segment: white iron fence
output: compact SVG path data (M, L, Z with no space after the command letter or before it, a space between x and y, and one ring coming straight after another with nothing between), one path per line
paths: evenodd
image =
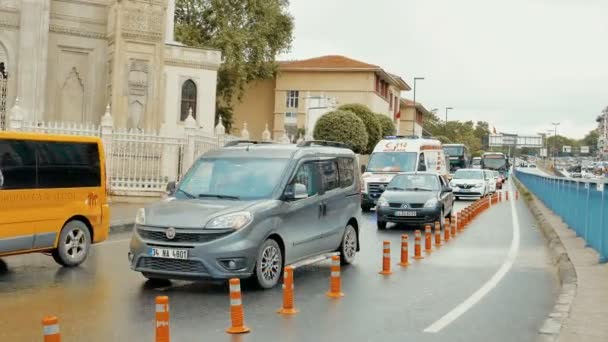
M58 122L25 122L20 119L20 115L11 116L8 127L12 130L53 134L62 134L100 137L103 141L106 159L107 180L110 192L114 195L133 196L155 196L165 191L166 186L169 181L178 181L197 158L204 153L222 146L229 141L240 139L249 139L249 133L245 124L240 137L231 136L226 134L224 128L221 124L211 133L197 128L195 120L191 117L186 120L184 133L173 135L162 134L156 131L144 132L114 128L112 117L108 107L99 125ZM270 140L270 133L267 128L263 134L264 140ZM284 136L278 142L289 143L294 140Z

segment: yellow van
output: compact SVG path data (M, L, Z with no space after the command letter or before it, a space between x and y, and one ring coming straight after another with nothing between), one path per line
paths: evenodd
M37 252L50 253L56 262L64 266L75 266L81 264L89 253L91 244L103 241L107 238L109 230L109 206L107 200L106 186L105 161L102 143L99 138L76 136L10 132L0 132L0 256Z

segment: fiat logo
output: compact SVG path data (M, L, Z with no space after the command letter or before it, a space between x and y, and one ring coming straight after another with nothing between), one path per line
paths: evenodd
M176 234L176 229L171 227L166 230L165 234L167 238L167 239L171 240L175 238Z
M402 207L402 209L407 209L408 207L408 205L407 204L403 204Z

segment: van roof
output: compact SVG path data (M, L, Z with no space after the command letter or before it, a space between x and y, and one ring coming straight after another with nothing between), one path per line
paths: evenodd
M213 158L222 156L239 157L274 158L302 158L308 156L347 156L354 157L355 153L351 150L346 148L331 147L325 146L301 146L290 144L251 144L249 145L241 145L225 147L205 153L203 157L209 157Z
M406 152L411 151L411 152L423 150L428 149L438 150L442 150L442 144L439 140L435 139L413 138L400 138L396 138L386 139L381 140L375 147L373 152ZM393 148L397 145L401 145L397 148Z
M24 140L47 141L70 142L79 142L98 143L102 140L98 137L90 136L64 135L60 134L53 134L30 132L28 132L2 131L4 132L0 132L0 140Z

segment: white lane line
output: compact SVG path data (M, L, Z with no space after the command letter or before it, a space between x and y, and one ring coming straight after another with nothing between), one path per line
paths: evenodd
M130 238L126 239L114 240L107 241L97 244L93 245L96 246L101 246L115 244L120 243L127 242L131 240Z
M475 305L486 295L496 287L497 285L512 267L517 256L520 244L520 229L518 217L516 209L514 196L510 196L510 200L512 215L512 219L513 235L510 248L508 252L507 257L502 265L494 275L480 288L468 298L451 311L429 326L423 331L429 333L437 333L457 319ZM512 184L510 180L510 189Z

